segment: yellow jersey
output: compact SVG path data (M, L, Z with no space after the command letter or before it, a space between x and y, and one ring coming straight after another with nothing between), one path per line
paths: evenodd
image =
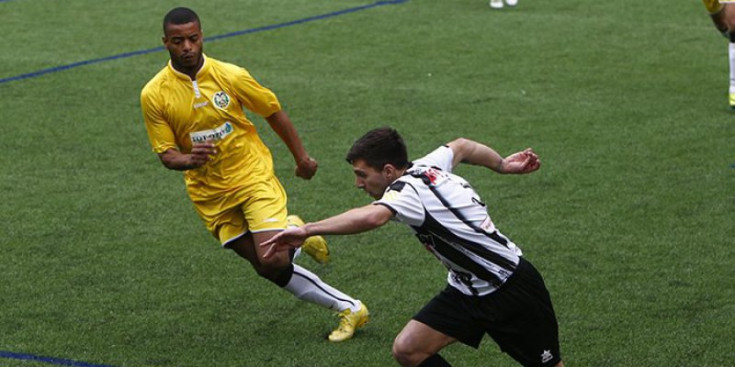
M171 62L147 83L141 93L141 104L145 124L153 151L160 154L169 149L176 149L186 154L191 151L192 143L209 141L216 145L217 152L213 160L199 168L187 170L184 174L187 190L194 203L220 199L249 185L271 179L274 175L271 153L260 139L252 122L247 119L243 107L263 117L269 116L281 109L281 105L273 92L259 84L246 69L204 56L204 63L196 75L196 80L174 69Z

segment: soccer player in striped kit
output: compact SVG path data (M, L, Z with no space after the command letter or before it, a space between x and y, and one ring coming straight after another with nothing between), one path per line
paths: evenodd
M393 128L381 128L370 131L354 143L347 156L356 177L356 186L377 200L369 205L353 209L321 221L283 231L261 245L269 249L265 257L300 246L305 238L315 235L360 233L378 227L392 220L406 224L412 228L419 239L448 269L448 285L409 321L393 342L393 356L402 366L450 366L438 353L442 348L457 341L477 348L484 334L488 334L498 343L502 350L524 366L562 367L558 337L558 326L549 293L540 274L522 255L519 248L496 228L488 213L486 205L468 182L451 172L461 162L483 166L502 174L524 174L536 171L541 166L538 157L530 148L504 158L488 146L463 138L457 139L412 162L407 161L407 151L401 136Z

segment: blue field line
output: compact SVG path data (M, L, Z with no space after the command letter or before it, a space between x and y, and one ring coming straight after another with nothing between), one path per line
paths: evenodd
M382 6L403 3L409 0L388 0L384 1L378 1L374 3L355 7L310 17L278 24L249 29L204 38L210 42L241 35L254 33L292 26L313 21L321 20L337 16ZM163 51L164 46L156 47L138 51L128 52L111 56L83 61L65 65L43 69L38 71L0 79L0 84L36 77L47 74L61 71L81 66L93 64L156 52ZM9 0L0 0L0 2L5 1Z
M64 359L37 356L28 354L16 353L5 351L0 351L0 358L5 358L29 361L33 361L47 363L51 364L64 366L85 367L115 367L108 365L94 364Z

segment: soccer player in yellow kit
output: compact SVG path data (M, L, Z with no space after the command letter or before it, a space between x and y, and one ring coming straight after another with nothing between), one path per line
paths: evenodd
M302 224L298 217L287 215L286 194L274 173L271 153L258 136L255 127L244 114L243 107L265 118L271 127L287 145L296 162L296 175L308 180L316 173L317 163L307 154L293 125L273 92L262 86L243 68L210 58L203 54L203 36L198 16L189 8L174 8L163 19L163 42L170 55L170 61L141 91L141 104L145 123L151 145L166 168L183 171L188 193L206 227L222 244L250 262L258 274L290 292L300 299L340 312L340 326L329 335L329 341L337 342L351 338L357 328L368 321L368 311L364 304L327 284L314 274L293 262L294 252L267 259L263 257L265 251L259 245L290 225ZM323 238L314 238L312 256L320 262L328 261L328 252Z
M724 0L702 0L705 7L709 13L715 26L729 41L729 67L730 73L729 96L729 104L730 108L735 109L735 4L735 0L730 1Z

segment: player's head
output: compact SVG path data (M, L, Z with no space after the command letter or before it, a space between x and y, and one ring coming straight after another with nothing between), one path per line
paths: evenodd
M195 12L189 8L179 7L173 9L166 14L163 21L163 42L169 52L172 63L178 70L194 70L198 69L203 61L202 55L203 49L203 36L199 18Z
M345 158L353 167L353 171L356 177L355 185L359 188L364 190L375 199L381 198L386 188L408 168L407 150L403 140L396 130L389 127L383 127L369 131L355 142Z

